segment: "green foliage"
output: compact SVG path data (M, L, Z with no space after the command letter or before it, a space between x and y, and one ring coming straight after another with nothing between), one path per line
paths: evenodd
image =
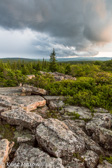
M76 158L82 162L84 162L85 158L82 158L80 154L78 153L74 153L73 156L74 157Z
M112 156L108 157L103 157L105 156L100 155L99 159L99 163L102 164L103 162L103 160L105 160L109 162L111 165L112 163Z
M1 134L4 139L8 139L9 141L13 141L15 129L15 127L11 126L8 124L1 124L0 127L0 136Z
M54 49L51 55L55 58L52 58L50 62L48 62L43 59L43 61L27 62L23 61L5 62L0 61L0 87L14 86L18 86L21 83L25 83L29 84L46 89L50 95L61 95L66 96L66 103L68 103L72 105L76 105L88 107L88 108L93 109L93 107L100 107L108 109L112 112L112 60L110 61L102 62L98 61L85 63L61 63L63 62L58 63L56 62L55 57L55 52ZM39 71L45 71L47 72L52 71L56 71L66 74L70 74L77 77L76 81L71 80L55 81L54 77L53 76L48 74L44 75L40 74ZM32 75L30 74L34 74L36 77L30 80L27 80L26 75ZM52 62L55 65L51 66Z
M105 157L106 160L111 164L112 164L112 156L108 157Z
M89 64L85 63L87 64L81 64L71 65L71 75L73 76L80 77L85 76L83 77L89 76L93 76L94 73L95 75L95 73L100 71L100 66L98 65L96 65L88 63Z
M50 56L50 66L49 67L50 71L55 72L57 69L56 58L56 54L54 48L53 51Z
M80 115L78 113L74 112L70 113L72 112L67 112L68 117L69 116L72 116L72 119L76 120L74 119L79 119L80 117Z

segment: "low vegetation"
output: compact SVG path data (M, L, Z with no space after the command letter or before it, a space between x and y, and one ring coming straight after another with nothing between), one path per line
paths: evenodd
M62 95L67 97L66 102L72 105L76 105L83 106L90 108L92 111L93 107L101 107L107 109L111 111L112 109L112 60L103 62L99 61L92 62L88 62L74 63L76 62L68 63L61 63L55 62L55 66L53 70L51 63L44 60L42 61L28 62L22 61L0 62L0 87L18 86L21 83L25 83L34 85L34 86L43 88L47 90L50 96L51 95ZM40 71L44 71L46 72L55 71L66 74L71 75L77 78L77 81L71 80L55 81L54 77L53 76L48 74L44 75L40 74L39 70ZM30 80L26 79L28 78L25 76L30 74L34 74L36 77Z

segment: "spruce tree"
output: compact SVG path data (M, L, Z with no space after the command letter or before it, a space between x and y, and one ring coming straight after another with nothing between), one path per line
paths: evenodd
M53 51L50 56L50 68L49 66L50 71L55 72L57 69L56 58L56 54L54 48Z

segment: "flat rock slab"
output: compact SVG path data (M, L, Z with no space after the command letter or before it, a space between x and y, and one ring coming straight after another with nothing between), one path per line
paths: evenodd
M9 166L9 168L15 168L18 162L19 164L19 168L23 168L23 167L27 168L31 167L40 168L64 168L64 166L62 164L62 160L58 158L54 158L49 156L49 155L37 148L35 148L25 144L22 144L18 149L16 152L14 160L13 160Z
M4 139L0 140L0 168L5 168L5 165L6 163L9 159L9 155L14 144L15 143L10 143L7 139Z
M29 85L24 85L26 86L22 87L22 93L24 93L26 95L33 95L31 94L36 95L46 95L47 93L47 91L41 88L34 87Z
M0 95L0 106L5 107L9 109L11 109L13 103L12 100L11 96L8 96Z
M46 101L43 97L39 96L19 96L14 98L15 103L16 103L20 106L25 110L27 111L31 111L37 109L37 107L42 107L46 105Z
M56 157L61 157L71 155L73 155L73 153L79 153L83 152L85 148L85 144L83 140L77 135L70 130L68 128L64 123L56 119L47 119L37 127L36 132L36 138L40 146L46 150L49 153Z
M62 108L61 114L62 112L70 114L71 117L72 115L73 114L79 114L79 118L82 119L91 119L92 117L91 111L87 108L83 107L75 106L69 106L65 107L63 110Z
M14 96L21 95L21 88L23 87L0 87L0 93L1 95L10 96Z
M7 121L7 123L9 123L11 125L19 125L19 126L31 129L36 127L38 125L43 121L43 118L41 116L31 112L26 112L21 109L17 108L18 109L15 109L4 112L1 113L1 118Z

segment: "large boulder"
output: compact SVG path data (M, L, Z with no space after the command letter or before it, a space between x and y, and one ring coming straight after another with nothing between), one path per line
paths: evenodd
M13 141L11 144L7 139L3 139L1 140L0 141L0 168L4 168L7 166L5 166L9 159L9 155L11 151L14 144Z
M91 150L98 154L98 155L102 155L101 154L103 155L103 150L102 149L99 145L99 144L92 140L91 137L90 137L84 132L86 131L85 128L85 122L83 121L77 120L73 121L75 120L65 120L64 122L68 127L71 131L78 135L82 140L83 138L83 140L85 143L86 150Z
M19 126L31 129L35 128L36 126L40 124L43 120L43 118L41 116L31 112L26 112L19 108L16 109L15 107L15 109L7 111L1 113L1 118L7 121L7 123L9 123L11 125L19 125Z
M105 113L101 114L102 113L98 114L100 113L96 114L94 118L93 117L92 121L88 122L86 126L86 128L88 135L90 135L94 141L96 141L98 143L104 148L108 150L112 150L112 130L108 129L111 128L112 122L111 124L111 119L112 119L110 114Z
M35 148L25 144L22 144L18 149L16 152L14 160L8 165L9 167L10 168L15 168L15 166L18 162L19 163L19 167L23 167L27 168L31 167L40 168L64 168L64 166L62 164L62 160L58 158L54 158L49 156L49 155L37 148Z
M44 149L51 154L56 157L61 157L71 155L73 155L74 151L76 153L80 153L84 151L85 149L85 144L83 140L77 135L75 134L71 131L69 129L64 123L56 119L47 119L37 127L36 132L36 138L39 145Z

